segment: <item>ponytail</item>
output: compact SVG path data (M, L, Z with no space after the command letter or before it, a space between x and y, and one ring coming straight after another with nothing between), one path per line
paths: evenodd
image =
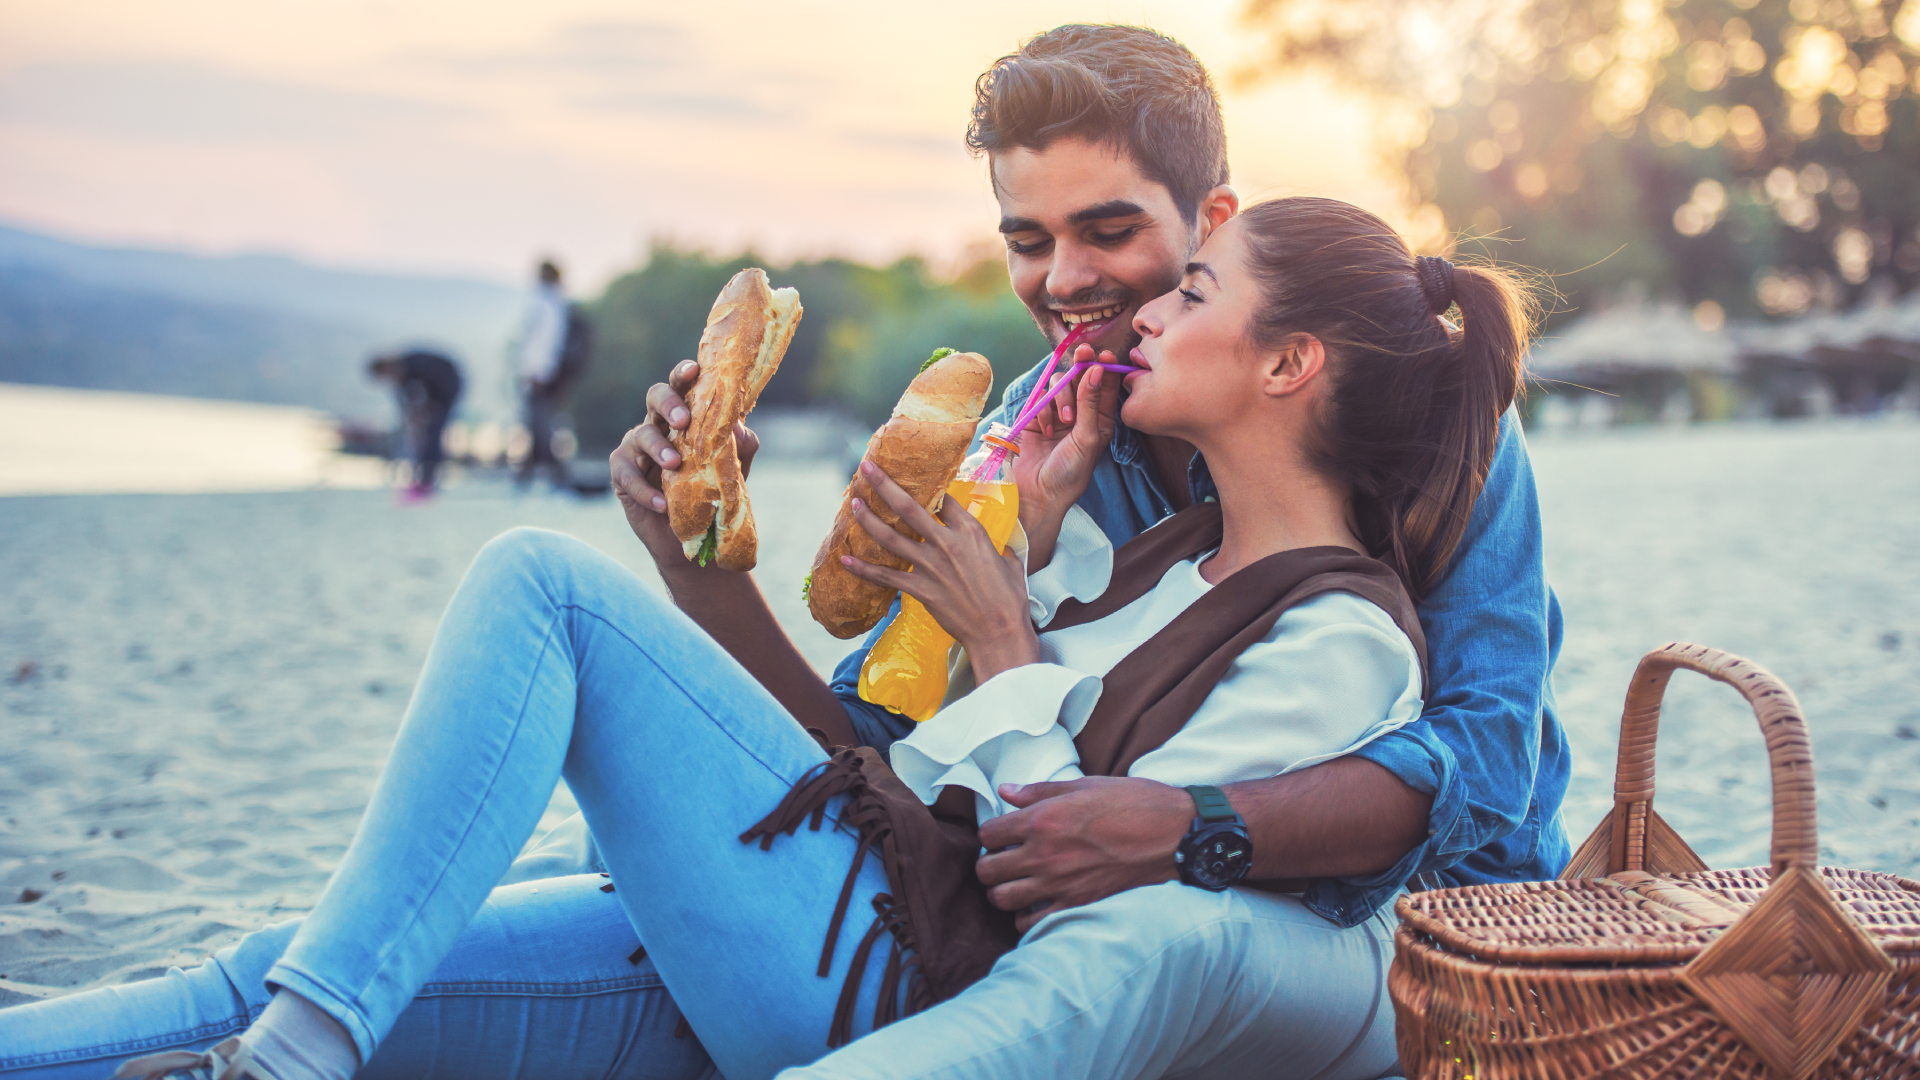
M1247 229L1250 269L1263 288L1263 302L1248 331L1256 346L1275 349L1297 334L1317 336L1328 350L1330 383L1312 439L1314 467L1352 493L1355 532L1373 555L1391 565L1417 602L1437 587L1461 538L1490 468L1499 435L1499 422L1519 392L1524 352L1534 317L1531 297L1513 275L1501 269L1413 257L1400 237L1375 215L1332 199L1290 198L1258 204L1241 215ZM1458 329L1443 320L1450 308L1459 312Z

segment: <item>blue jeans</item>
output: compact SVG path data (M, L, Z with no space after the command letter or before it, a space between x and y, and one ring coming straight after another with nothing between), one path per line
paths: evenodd
M1133 890L1043 919L989 976L959 996L825 1057L828 1024L864 921L851 914L829 976L814 973L829 919L857 843L850 831L802 829L765 852L737 841L823 753L758 684L683 615L611 560L556 534L517 529L485 548L452 602L361 830L311 916L254 933L192 971L0 1010L0 1076L98 1080L124 1058L165 1048L209 1046L243 1029L284 985L336 1017L359 1044L367 1080L566 1080L573 1077L764 1077L791 1065L817 1077L1154 1077L1170 1074L1352 1080L1393 1070L1393 1022L1384 987L1394 923L1389 911L1344 928L1311 913L1297 898L1234 890L1216 894L1171 883ZM595 873L495 887L563 776L580 804L617 892ZM868 1033L883 963L870 963L854 1014L856 1035ZM886 881L877 860L867 860L850 911L867 911ZM683 1014L698 1037L674 1038Z
M397 1030L433 1049L408 1048L396 1076L701 1075L712 1068L690 1039L671 1038L682 1011L725 1076L745 1080L818 1058L872 897L887 886L877 859L864 865L830 974L815 974L829 919L857 847L854 834L831 828L779 838L768 852L738 840L824 752L775 700L693 622L619 565L569 537L522 528L487 545L452 600L361 828L321 898L264 975L264 984L295 990L341 1022L371 1067L386 1065L376 1050ZM0 1011L0 1069L29 1068L29 1075L104 1076L114 1060L168 1046L209 1045L241 1027L267 1000L255 960L276 948L269 935L195 972ZM618 892L600 894L598 877L512 886L488 896L531 833L563 776L591 827ZM883 963L870 963L855 1014L856 1035L868 1031ZM565 970L562 1017L541 993L541 970ZM437 1053L478 1056L491 1066L481 1074ZM647 965L628 964L637 936L648 945ZM48 1066L86 1061L71 1073Z

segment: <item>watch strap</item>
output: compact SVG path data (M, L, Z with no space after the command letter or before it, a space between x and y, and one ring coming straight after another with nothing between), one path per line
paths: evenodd
M1194 801L1198 817L1204 822L1231 821L1238 818L1225 793L1218 787L1206 785L1192 785L1185 788Z

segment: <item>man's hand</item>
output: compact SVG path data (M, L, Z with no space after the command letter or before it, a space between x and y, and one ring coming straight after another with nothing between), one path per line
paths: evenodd
M667 504L661 485L661 470L676 468L682 463L679 452L671 443L669 430L686 430L691 418L683 398L699 376L699 365L687 359L674 367L666 384L654 384L647 393L648 411L644 422L629 431L609 459L612 484L633 531L651 553L662 573L693 566L685 557L679 540L673 533L666 514ZM735 423L734 433L743 477L750 472L752 460L759 447L758 437L741 423Z
M989 853L979 859L976 870L993 903L1002 910L1017 912L1016 927L1023 933L1048 913L1093 902L1135 887L1173 880L1178 875L1172 856L1194 817L1194 801L1184 789L1133 777L1089 777L1075 781L1001 786L1001 796L1020 809L982 824L978 836Z

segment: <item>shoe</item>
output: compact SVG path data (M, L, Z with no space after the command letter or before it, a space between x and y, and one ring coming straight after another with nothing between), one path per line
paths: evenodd
M171 1051L148 1055L125 1062L113 1075L113 1080L277 1080L252 1064L252 1049L238 1035L217 1045L207 1052Z

